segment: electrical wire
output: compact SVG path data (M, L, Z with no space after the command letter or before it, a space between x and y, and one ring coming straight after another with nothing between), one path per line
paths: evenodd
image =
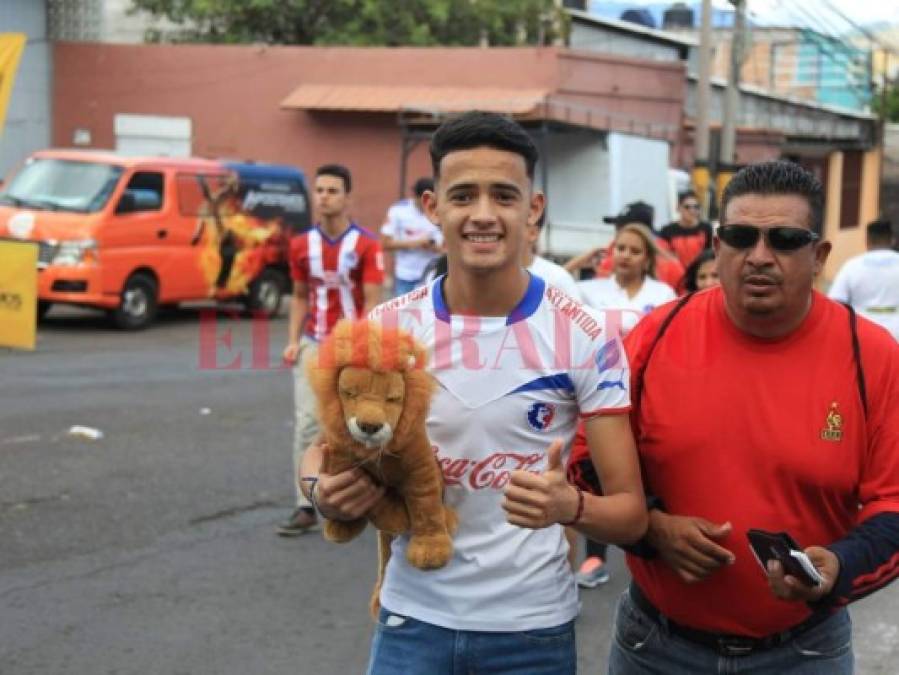
M808 11L802 3L796 0L786 3L780 3L797 23L799 28L808 30L824 39L813 40L813 46L830 60L830 64L824 67L839 72L858 70L863 70L868 73L867 58L864 67L860 62L859 55L860 49L856 47L850 48L845 45L843 39L832 32L832 28L821 22L816 15ZM859 84L856 77L847 77L844 81L844 86L852 91L863 102L867 103L872 94L866 75L864 84ZM835 85L828 85L827 88L835 88ZM819 71L819 80L823 73Z

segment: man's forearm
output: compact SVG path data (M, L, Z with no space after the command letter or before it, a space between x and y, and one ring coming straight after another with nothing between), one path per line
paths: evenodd
M365 284L363 287L363 315L366 316L376 307L382 302L382 289L381 285L375 284Z
M410 250L422 248L429 244L433 240L426 238L421 239L403 240L399 241L395 240L387 241L382 242L382 249L385 251Z
M288 328L288 342L291 344L298 344L302 329L302 322L306 315L308 307L308 303L305 299L301 299L294 295L291 299Z
M843 604L860 599L889 583L899 576L899 512L882 512L867 519L841 539L827 546L840 559L840 573L830 598L836 603Z
M626 545L636 542L644 536L648 524L643 495L623 492L614 495L600 496L586 494L583 513L579 522L574 525L575 529L591 539L611 544Z

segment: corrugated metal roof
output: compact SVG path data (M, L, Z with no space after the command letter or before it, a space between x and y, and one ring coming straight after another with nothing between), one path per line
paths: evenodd
M428 112L461 112L474 109L485 111L512 114L527 114L533 112L550 93L544 89L532 89L481 87L396 86L386 85L335 85L303 84L296 89L280 103L282 108L314 110L337 110L379 112L417 111Z

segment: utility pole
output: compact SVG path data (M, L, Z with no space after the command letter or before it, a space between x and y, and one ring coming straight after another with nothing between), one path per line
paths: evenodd
M736 129L737 124L740 92L739 87L745 47L745 18L746 0L729 0L735 6L735 17L731 49L730 70L724 108L724 117L722 125L717 182L717 195L719 204L724 189L734 173L735 165Z
M694 162L692 184L698 195L703 217L708 217L710 204L709 193L710 178L709 167L709 122L711 55L712 50L711 13L711 0L703 0L702 5L697 94L697 116L694 141Z

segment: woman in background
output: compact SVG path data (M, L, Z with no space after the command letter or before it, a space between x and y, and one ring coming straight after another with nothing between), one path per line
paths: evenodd
M684 292L693 292L714 286L718 284L718 275L714 253L711 249L701 252L687 268L685 272L682 284Z
M628 333L642 316L656 307L675 298L675 292L670 286L654 278L656 261L659 252L651 232L645 225L638 223L627 223L616 232L612 253L613 273L610 277L579 282L578 286L584 303L597 309L621 311L620 331L622 336Z

